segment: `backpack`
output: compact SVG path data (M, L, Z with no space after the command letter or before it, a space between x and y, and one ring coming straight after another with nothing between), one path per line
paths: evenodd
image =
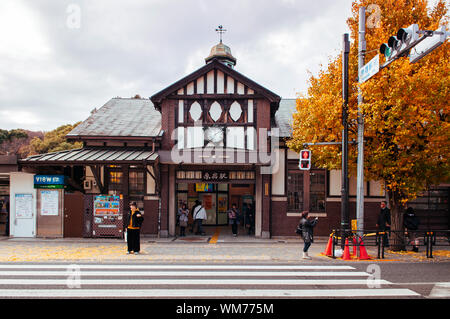
M303 234L303 225L301 224L299 224L296 229L296 234L300 235L301 237Z

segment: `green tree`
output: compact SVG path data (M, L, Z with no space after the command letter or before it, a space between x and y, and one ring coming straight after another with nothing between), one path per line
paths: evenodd
M72 125L68 124L60 126L54 130L45 133L43 139L36 137L32 139L28 148L28 155L42 154L51 152L55 152L64 150L68 150L82 147L82 142L68 142L65 137L68 133L82 122L78 122Z
M17 129L7 130L0 129L0 144L4 144L2 143L9 141L7 142L13 141L11 140L15 138L20 139L25 139L29 136L28 135L25 131L21 129Z

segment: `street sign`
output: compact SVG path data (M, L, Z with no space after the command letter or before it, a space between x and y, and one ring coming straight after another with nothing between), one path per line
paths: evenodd
M359 82L362 83L366 81L374 75L379 72L379 54L376 55L376 56L361 68L359 70Z
M440 27L442 28L436 30L433 35L426 38L418 44L411 50L410 55L410 63L415 63L441 45L445 42L449 34L446 30L445 26Z
M65 176L63 175L35 175L34 178L34 188L49 189L64 189L65 181Z

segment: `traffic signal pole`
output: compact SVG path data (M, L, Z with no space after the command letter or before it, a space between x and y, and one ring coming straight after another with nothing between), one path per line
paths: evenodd
M348 167L348 89L349 77L348 70L350 45L349 34L347 33L343 35L342 71L342 96L343 100L342 111L342 122L343 126L342 137L342 179L341 188L342 186L341 195L341 243L342 249L344 249L345 241L345 234L349 229L349 219L348 198L349 190Z
M363 102L363 98L360 86L358 89L358 117L357 121L358 125L358 141L357 164L357 188L356 207L357 229L359 230L358 235L362 236L362 231L364 228L364 117L361 108ZM366 50L365 31L365 7L363 6L359 8L359 23L358 46L358 71L364 66ZM362 83L361 78L358 83Z

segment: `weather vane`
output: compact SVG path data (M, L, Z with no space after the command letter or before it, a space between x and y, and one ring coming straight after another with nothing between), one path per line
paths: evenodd
M218 28L215 29L216 32L219 33L220 39L220 43L222 43L222 34L228 30L222 28L224 27L221 25L219 25Z

